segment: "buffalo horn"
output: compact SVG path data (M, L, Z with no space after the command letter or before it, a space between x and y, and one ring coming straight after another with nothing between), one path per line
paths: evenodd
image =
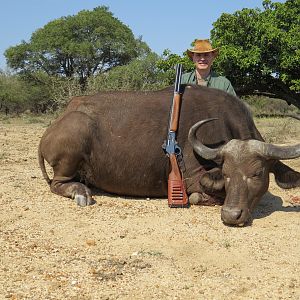
M191 127L189 131L188 139L194 150L197 154L207 160L212 160L216 159L220 151L220 149L212 149L208 147L203 144L197 139L196 134L197 130L204 124L211 121L216 120L218 119L216 118L209 118L211 119L206 119L198 122Z
M259 141L253 140L251 144L251 148L255 151L267 158L272 159L284 160L287 159L292 159L300 157L300 144L299 144L292 146L282 146L266 143Z

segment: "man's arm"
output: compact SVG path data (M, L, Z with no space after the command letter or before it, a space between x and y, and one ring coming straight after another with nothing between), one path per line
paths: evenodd
M230 84L230 80L229 82L228 80L229 84L227 88L226 92L232 95L236 96L236 93L231 83Z

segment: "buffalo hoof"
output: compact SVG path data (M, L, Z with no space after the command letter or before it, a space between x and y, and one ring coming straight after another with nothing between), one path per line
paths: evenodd
M192 193L189 197L189 203L192 205L199 205L208 206L221 205L223 204L222 200L211 196L204 193L200 193L194 192L196 193Z
M189 202L190 204L195 205L199 203L200 201L200 194L198 193L192 193L189 197Z
M94 202L92 198L90 197L86 197L82 195L80 195L76 194L74 199L77 204L77 205L81 206L85 206L92 205Z

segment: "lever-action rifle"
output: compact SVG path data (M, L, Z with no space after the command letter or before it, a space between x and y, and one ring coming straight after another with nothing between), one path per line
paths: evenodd
M163 147L166 153L170 160L170 171L168 179L168 205L171 207L188 207L188 198L182 178L181 172L179 168L177 158L182 156L181 150L176 140L176 135L178 128L179 118L181 99L180 87L181 83L182 69L182 65L177 63L176 68L176 73L174 93L171 105L170 116L169 122L167 139L164 144Z

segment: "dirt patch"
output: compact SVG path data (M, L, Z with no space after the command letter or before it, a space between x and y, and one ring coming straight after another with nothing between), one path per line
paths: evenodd
M300 189L283 190L276 186L272 177L269 191L256 209L252 226L240 228L224 226L220 219L220 207L192 207L188 209L168 209L166 200L140 200L96 194L96 205L80 209L73 201L52 194L42 176L37 163L37 146L49 120L3 119L0 123L0 202L1 206L0 235L1 262L0 267L0 299L300 299L300 209L299 205ZM300 136L299 121L291 120L293 132L290 137L287 133L279 143L299 142ZM272 126L280 126L281 120L257 121L263 134L266 127L269 133ZM286 161L293 169L300 170L300 159Z

